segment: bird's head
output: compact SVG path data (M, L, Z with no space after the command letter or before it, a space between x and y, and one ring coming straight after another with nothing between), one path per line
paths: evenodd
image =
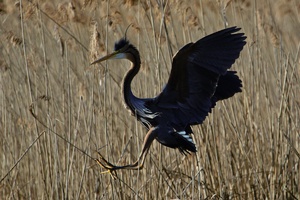
M132 52L132 50L135 50L135 52L137 51L135 47L131 44L129 42L126 38L122 38L117 42L115 43L114 48L114 52L98 59L92 62L91 65L107 60L112 59L122 59L126 58L130 60L132 60L131 57L132 57L130 52Z

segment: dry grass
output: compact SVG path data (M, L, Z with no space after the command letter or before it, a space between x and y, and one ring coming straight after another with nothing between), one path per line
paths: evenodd
M156 1L112 0L108 2L87 0L63 1L22 1L15 3L5 0L0 2L0 52L0 132L1 136L0 195L4 199L189 199L300 199L300 167L299 163L300 141L299 113L300 69L299 53L300 41L300 4L298 0L254 1L214 1L202 0L189 3L185 1L166 1L160 4ZM115 181L107 174L101 174L102 170L91 157L96 158L98 150L112 162L122 164L134 161L140 150L145 130L123 107L120 85L123 76L130 64L126 61L111 61L93 68L88 67L91 59L111 51L115 41L122 37L126 28L132 22L134 27L129 29L128 38L139 48L142 58L142 71L133 82L133 90L137 96L152 97L160 92L169 75L172 55L185 43L196 40L227 25L241 27L248 37L246 46L233 68L238 71L244 85L243 92L230 99L219 104L202 126L195 126L194 130L198 151L195 155L184 157L176 150L165 148L156 142L152 145L151 152L142 171L117 171L118 177ZM46 128L31 115L30 109L46 127Z

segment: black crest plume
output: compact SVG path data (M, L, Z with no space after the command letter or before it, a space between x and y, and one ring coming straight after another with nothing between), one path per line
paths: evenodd
M130 26L134 25L132 23L126 28L125 32L124 37L119 40L119 41L115 43L114 48L115 51L117 51L124 47L125 46L130 44L127 38L127 32L130 27Z

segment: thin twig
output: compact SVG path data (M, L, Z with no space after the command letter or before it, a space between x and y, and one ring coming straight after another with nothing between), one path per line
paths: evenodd
M1 177L0 184L11 172L19 163L31 148L42 135L42 134L46 132L44 131L42 131L38 136L29 146L25 151L19 158L15 163L10 169L4 176L2 179Z

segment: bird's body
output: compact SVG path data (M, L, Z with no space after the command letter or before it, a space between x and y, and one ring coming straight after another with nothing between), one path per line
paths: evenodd
M121 166L114 166L102 158L102 166L110 170L123 169L123 168L138 169L142 167L146 155L153 140L155 139L163 145L173 148L177 148L183 153L196 152L196 146L191 136L192 132L191 126L202 123L217 101L226 99L241 91L242 84L235 71L227 71L239 56L240 52L245 44L245 37L243 33L234 33L241 30L235 27L231 27L212 34L201 39L195 43L190 43L181 48L173 58L171 74L167 83L162 92L156 98L139 98L133 95L131 88L131 83L134 77L139 71L141 62L138 50L124 38L119 41L115 44L115 52L92 63L93 64L111 58L126 58L132 62L131 68L124 77L122 91L126 107L131 110L132 114L148 129L148 133L145 139L142 152L137 162L131 165Z

